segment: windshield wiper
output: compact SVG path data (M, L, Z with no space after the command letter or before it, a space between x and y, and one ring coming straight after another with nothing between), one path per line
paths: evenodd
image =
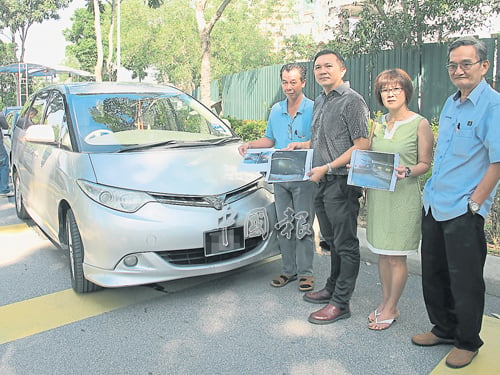
M230 136L232 137L223 138L216 141L212 142L213 145L220 145L228 143L235 142L241 140L241 138L240 137Z
M121 149L117 151L117 153L126 152L145 149L149 148L165 146L173 145L177 145L179 143L175 140L170 140L168 141L157 142L149 143L132 145Z

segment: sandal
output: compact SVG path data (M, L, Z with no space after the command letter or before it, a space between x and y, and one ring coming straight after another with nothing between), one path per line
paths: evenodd
M314 283L313 276L301 276L299 279L299 291L300 291L304 292L313 290L314 286Z
M376 309L375 308L374 312L368 316L368 321L369 323L373 323L381 313ZM372 319L371 315L373 314L374 317Z
M375 330L379 331L388 329L389 328L395 323L396 323L397 315L395 318L378 321L378 317L372 322L368 324L368 328L371 330ZM384 326L380 326L380 324L386 325Z
M289 283L289 282L293 281L297 279L297 275L286 275L282 274L277 277L277 278L272 280L271 282L271 286L276 287L282 287Z

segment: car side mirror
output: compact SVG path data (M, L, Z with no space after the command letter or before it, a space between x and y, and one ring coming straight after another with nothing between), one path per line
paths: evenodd
M230 121L227 119L222 119L223 123L229 127L230 128L232 127Z
M25 140L30 142L41 143L55 143L55 136L54 131L52 127L47 125L32 125L27 128L25 135Z

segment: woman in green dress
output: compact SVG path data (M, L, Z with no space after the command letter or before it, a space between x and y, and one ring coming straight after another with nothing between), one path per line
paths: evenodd
M421 230L420 226L422 209L421 194L417 177L428 171L432 160L433 136L429 123L424 117L407 109L413 93L413 87L411 79L407 73L399 68L382 71L375 80L375 95L378 102L389 111L374 121L370 139L372 151L399 153L399 165L396 169L398 179L394 192L380 190L368 189L367 194L368 213L366 234L369 249L374 253L379 255L378 267L382 291L382 301L369 316L369 328L373 330L383 330L389 328L399 316L397 304L405 286L408 275L406 260L406 255L418 251Z

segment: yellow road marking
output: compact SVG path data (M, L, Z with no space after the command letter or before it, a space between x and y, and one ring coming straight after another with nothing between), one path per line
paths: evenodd
M446 375L489 374L497 374L500 367L500 358L498 354L498 350L500 347L500 320L486 316L483 316L483 321L481 333L481 337L485 344L479 349L479 352L470 365L460 369L454 369L447 367L445 363L446 357L442 360L434 370L429 375Z
M139 287L129 287L131 288L107 289L89 294L76 294L73 290L69 289L0 307L0 345L9 342L91 317L123 307L147 300L163 294L151 288Z
M4 226L0 226L0 234L9 234L22 232L30 228L26 223L21 223L19 224L10 225Z

